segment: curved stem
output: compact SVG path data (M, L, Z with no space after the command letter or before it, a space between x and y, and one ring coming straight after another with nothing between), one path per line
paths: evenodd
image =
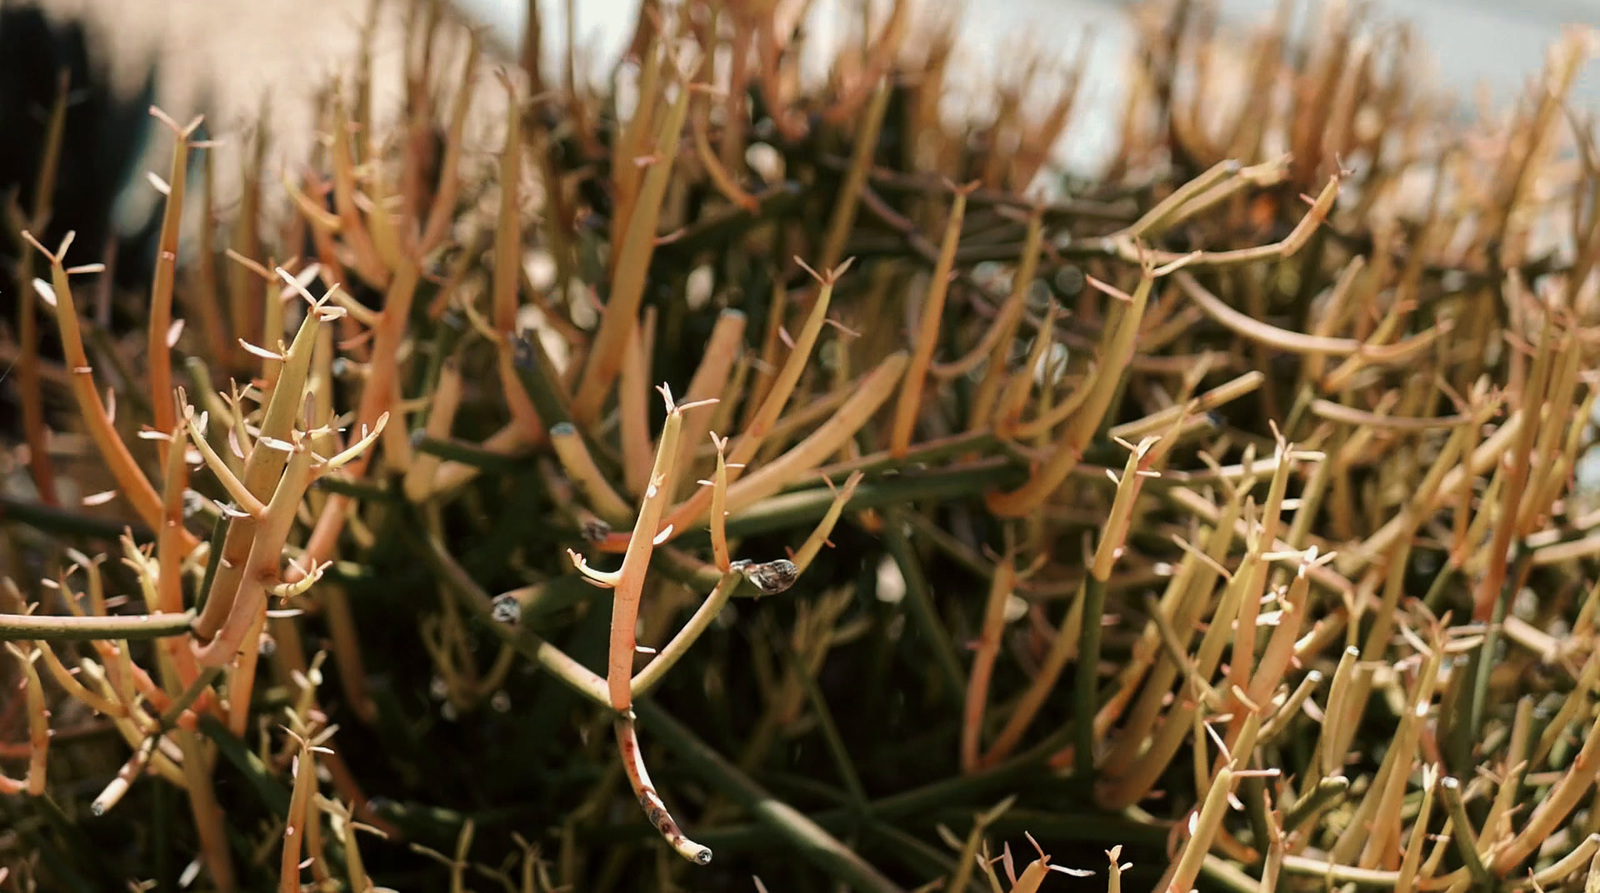
M670 814L652 782L644 762L633 719L619 718L614 724L624 769L634 793L650 822L675 851L689 861L701 865L709 864L713 857L711 849L688 838Z

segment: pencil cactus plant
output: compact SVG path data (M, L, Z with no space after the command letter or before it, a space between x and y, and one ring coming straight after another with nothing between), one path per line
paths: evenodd
M1557 45L1540 89L1510 117L1466 125L1409 77L1412 50L1333 3L1308 39L1277 18L1242 45L1216 37L1209 5L1181 1L1146 13L1116 161L1086 181L1053 173L1049 149L1071 134L1081 67L997 82L989 116L952 115L944 104L955 38L897 2L836 53L826 80L800 78L798 22L782 4L647 3L617 79L586 85L569 53L556 84L536 64L490 79L475 40L435 15L409 53L401 131L377 133L365 60L325 95L321 149L277 182L247 150L249 199L178 268L186 166L215 147L176 123L162 237L142 332L100 328L78 308L93 275L35 239L49 212L14 217L31 291L20 306L22 431L3 511L5 691L0 707L0 885L77 891L145 884L223 889L748 889L997 889L1578 889L1597 875L1596 524L1573 480L1590 435L1600 168L1591 123L1566 103L1588 37ZM26 338L50 325L64 348L56 362ZM501 121L488 151L467 136L488 115ZM261 195L281 188L290 214L266 216Z

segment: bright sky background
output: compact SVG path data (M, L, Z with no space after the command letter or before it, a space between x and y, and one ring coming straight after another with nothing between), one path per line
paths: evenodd
M1415 23L1424 41L1435 51L1443 78L1464 87L1481 78L1497 88L1509 88L1539 67L1545 47L1558 35L1563 24L1600 25L1600 0L1378 0L1374 4L1379 18L1404 18ZM962 32L973 45L991 51L1022 34L1071 36L1086 24L1117 18L1124 0L991 0L966 4ZM607 57L613 57L628 36L638 5L637 0L582 0L576 3L579 42L596 41ZM519 39L526 8L523 0L457 0L458 5L492 26L511 46ZM1258 20L1276 8L1278 0L1220 0L1224 16L1238 23ZM550 35L563 34L563 2L544 1ZM1600 98L1600 81L1592 72L1585 85L1590 98ZM1296 0L1301 10L1312 6L1312 0ZM817 5L824 11L839 4L824 2ZM926 0L931 7L948 0Z
M1436 68L1436 82L1468 101L1481 83L1499 103L1514 97L1525 82L1540 71L1546 48L1560 36L1563 24L1600 25L1600 0L1374 0L1374 18L1379 21L1412 21ZM1109 112L1118 107L1121 87L1115 74L1131 39L1124 0L985 0L963 4L962 39L973 68L982 72L1022 40L1045 46L1060 44L1063 53L1074 52L1086 26L1096 29L1095 60L1111 76L1090 79L1084 109L1072 130L1074 160L1090 163L1110 146ZM608 69L631 34L639 0L578 0L576 30L579 44L597 51L591 63L597 71ZM504 48L514 50L520 41L526 0L454 0L460 8L490 26ZM1273 13L1279 0L1219 0L1225 21L1235 25L1257 24ZM554 44L565 31L563 1L545 0L547 54L563 50ZM1584 103L1600 111L1600 62L1592 63L1575 92ZM815 35L827 40L827 19L843 5L843 0L818 0ZM1295 0L1298 10L1318 9L1325 0ZM952 0L923 0L932 7Z

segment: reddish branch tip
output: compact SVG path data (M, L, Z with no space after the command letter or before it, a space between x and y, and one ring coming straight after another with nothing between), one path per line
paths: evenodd
M793 260L820 284L824 286L833 286L838 280L850 267L854 263L855 257L848 258L825 274L818 272L797 255Z

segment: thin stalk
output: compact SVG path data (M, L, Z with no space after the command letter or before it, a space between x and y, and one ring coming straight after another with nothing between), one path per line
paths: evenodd
M969 773L978 767L980 737L989 695L989 687L995 662L999 654L1005 619L1005 609L1016 582L1015 558L1009 553L998 564L988 594L980 633L967 686L960 743L960 758L962 770Z
M1097 697L1098 669L1102 638L1101 634L1105 603L1105 581L1092 573L1085 581L1081 641L1074 688L1075 745L1074 776L1086 780L1094 777L1094 747L1095 739L1093 718L1097 711Z
M279 873L279 893L297 893L301 888L301 855L308 824L320 821L320 816L312 810L311 800L316 788L316 769L315 748L310 741L300 737L297 742L299 747L293 762L292 774L294 779L288 810L285 820L284 841L281 853Z
M1496 885L1480 855L1477 840L1462 799L1460 782L1453 777L1444 777L1439 782L1440 794L1451 820L1451 836L1465 867L1479 890L1494 890Z
M49 716L41 680L36 666L40 653L39 648L25 648L7 641L5 648L19 663L24 678L25 702L24 708L28 718L29 742L29 768L26 780L26 792L33 797L42 797L46 790L46 774L51 737L48 721Z
M634 698L645 696L659 684L666 674L687 652L712 623L744 580L743 574L736 570L726 573L688 621L639 673L634 676L631 683Z
M419 552L448 590L452 593L498 637L592 704L610 711L610 702L606 682L593 672L555 646L525 629L517 629L496 619L495 599L481 588L457 562L444 543L436 537L429 535L420 538Z
M807 699L810 703L831 758L850 797L852 804L858 807L864 807L868 801L859 773L850 757L849 751L839 731L822 691L810 669L800 655L792 649L787 649L785 653L792 672L804 691Z
M143 522L152 529L159 529L162 511L160 498L116 430L93 379L93 369L85 352L77 311L64 262L65 256L75 234L69 232L54 254L49 252L25 230L22 237L50 262L52 271L50 285L35 281L34 291L55 309L67 367L72 371L72 386L79 410L102 458L116 481L120 494L127 499ZM197 539L186 533L179 540L185 553L198 544Z
M1413 822L1411 834L1404 853L1395 887L1396 893L1411 893L1415 882L1433 810L1437 786L1437 770L1432 767L1423 769L1423 797L1421 805Z
M1088 577L1085 577L1072 604L1064 614L1046 655L1037 673L981 761L982 766L989 767L1010 756L1030 727L1054 688L1067 662L1075 657L1082 642L1081 630Z
M780 837L794 854L853 889L870 893L903 893L902 889L809 818L771 795L665 711L648 699L643 699L634 706L639 718L670 747L695 775L754 815L759 822Z
M732 375L734 366L742 350L747 318L743 312L727 308L720 313L705 346L699 362L684 399L689 403L701 403L700 407L685 413L683 433L684 443L703 444L711 431L715 406L702 402L720 398ZM683 462L676 466L674 477L666 489L669 501L676 502L683 483L695 463Z
M407 323L420 280L421 271L416 261L403 256L394 270L384 297L384 308L372 344L372 362L357 405L356 430L375 430L393 407L399 394L397 362L402 355L401 345L407 336ZM337 492L328 499L306 543L305 567L318 566L329 558L351 513L351 498ZM348 474L358 478L364 475L374 452L363 449L350 464ZM296 583L304 580L304 572L291 567L284 575L287 582Z
M807 368L824 325L836 283L848 265L813 275L819 282L819 291L789 356L760 402L752 417L734 442L727 458L730 469L730 512L757 500L735 494L749 494L753 485L741 477L744 467L755 459ZM790 450L786 457L799 456L801 461L811 460L815 445L819 440L832 445L809 462L811 468L836 451L843 438L851 437L889 394L881 379L896 376L904 361L904 353L891 356L859 384L856 393L816 432ZM710 490L700 490L673 508L666 521L679 533L701 522L709 508ZM767 482L793 480L804 468L795 468L780 459L765 464L756 476ZM764 496L782 488L759 485Z
M21 399L23 429L30 456L29 470L45 506L57 506L58 498L45 418L40 373L38 318L34 300L36 293L33 272L34 257L25 250L19 259L16 279L21 287L21 299L17 303L17 329L20 352L15 365L18 389ZM70 73L64 69L56 83L56 91L45 133L43 154L37 176L30 228L43 232L49 223L61 153L70 83Z
M0 641L41 640L50 642L108 640L142 641L189 633L195 618L193 611L179 614L160 614L121 616L88 616L22 615L0 614Z
M917 418L922 409L923 392L934 351L938 343L940 326L965 212L967 194L977 187L975 183L956 191L939 255L929 282L928 292L921 307L919 329L914 341L910 362L905 376L902 380L890 434L890 455L900 459L908 452Z
M1346 797L1350 788L1350 781L1341 775L1321 779L1314 788L1299 799L1283 817L1282 830L1286 835L1294 832L1305 826L1320 814L1336 805Z
M1100 347L1098 372L1087 387L1086 397L1050 456L1039 468L1025 486L1012 491L991 493L987 501L990 509L1003 517L1021 517L1030 514L1045 502L1072 472L1110 407L1135 351L1136 339L1158 272L1154 267L1146 265L1137 288L1122 308L1115 325L1107 327Z
M959 703L966 686L947 628L939 616L932 592L898 510L886 512L884 536L890 553L902 574L906 585L905 604L911 620L920 631L932 653L933 668L947 695Z
M580 425L592 426L599 417L600 409L619 370L628 335L637 324L638 311L655 246L658 221L675 162L691 96L687 77L680 82L678 95L661 123L655 142L661 155L650 164L627 218L616 258L609 297L573 399L573 416ZM632 168L626 162L618 168Z
M1580 752L1547 796L1542 799L1534 809L1527 823L1513 839L1494 853L1489 867L1493 873L1503 876L1529 858L1560 826L1592 788L1600 771L1600 722L1591 726Z
M265 409L258 426L259 436L279 440L289 439L300 410L320 327L331 313L320 312L318 302L311 301L312 309L308 312L282 360L277 379L266 398ZM203 641L215 636L231 612L243 579L244 567L261 522L253 516L231 518L215 570L203 594L204 602L196 624L196 636ZM262 447L258 441L248 449L241 481L257 501L269 500L289 458L283 451ZM278 274L286 283L303 288L295 277L279 267ZM236 419L239 431L243 429L242 419ZM301 297L309 300L309 292L301 291Z
M202 121L198 118L185 127L181 127L163 112L153 107L150 113L172 130L176 138L169 175L164 192L166 201L161 227L152 288L147 338L147 356L151 404L154 415L154 427L159 431L170 431L174 426L171 350L173 293L181 219L188 176L189 138ZM171 443L157 442L158 452L164 462Z
M624 525L634 516L634 512L616 491L597 466L578 429L569 423L559 423L550 430L551 444L565 472L586 503L599 517L614 525Z
M834 199L834 205L825 234L820 259L821 269L832 269L840 262L846 241L853 229L861 192L872 164L873 157L879 142L879 136L892 91L886 82L875 91L853 133L853 146L844 181Z

